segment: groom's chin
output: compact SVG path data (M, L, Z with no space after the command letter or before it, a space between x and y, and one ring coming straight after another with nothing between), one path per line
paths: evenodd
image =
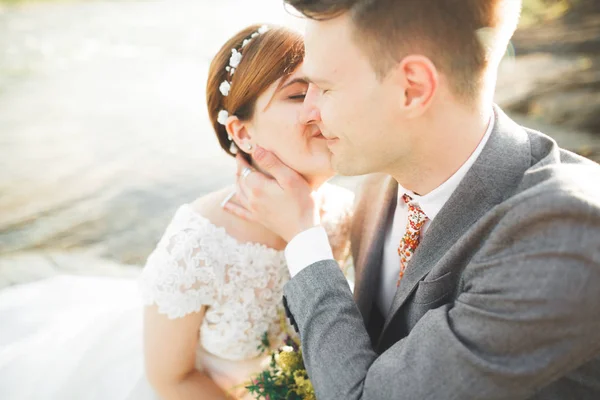
M340 160L333 156L332 159L332 165L333 169L337 175L344 176L354 176L363 174L356 170L356 166L351 163L343 162L346 160Z

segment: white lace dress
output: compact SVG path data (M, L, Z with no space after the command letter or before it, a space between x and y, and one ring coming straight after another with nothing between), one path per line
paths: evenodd
M123 279L65 276L8 288L0 293L0 400L49 399L72 400L148 400L157 398L144 376L142 340L142 306L136 286L141 289L143 304L156 304L160 312L174 320L208 307L200 329L196 358L196 367L206 373L225 390L236 393L257 372L263 369L265 358L257 348L266 332L273 347L280 346L285 336L294 331L283 316L282 297L283 286L290 279L283 253L256 243L241 243L197 213L187 204L179 208L158 245L149 257L138 281ZM348 236L350 220L351 197L346 194L324 204L323 222L335 250L345 260L349 249Z

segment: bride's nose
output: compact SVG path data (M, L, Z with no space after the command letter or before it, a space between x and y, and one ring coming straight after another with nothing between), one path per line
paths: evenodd
M307 90L301 111L299 116L301 124L308 124L320 122L321 118L320 111L317 106L317 102L319 94L318 88L314 85L310 84Z

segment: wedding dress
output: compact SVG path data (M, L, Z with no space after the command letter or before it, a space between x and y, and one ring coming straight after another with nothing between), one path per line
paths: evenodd
M266 332L273 348L279 347L287 334L295 335L283 313L282 300L283 285L290 279L283 253L256 243L241 243L187 205L183 205L177 211L156 248L149 257L138 280L96 277L63 276L7 288L0 292L0 399L5 400L97 400L142 400L159 399L145 378L142 342L142 305L155 304L161 313L172 319L183 317L206 306L207 310L199 331L199 341L196 354L196 368L208 375L225 390L242 397L243 387L253 375L263 369L266 357L258 348ZM349 250L349 227L351 216L351 195L336 189L342 195L328 196L323 208L323 224L329 235L332 246L345 260Z

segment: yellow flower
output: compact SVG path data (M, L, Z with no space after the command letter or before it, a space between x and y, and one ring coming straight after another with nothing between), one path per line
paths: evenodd
M281 347L281 351L276 358L277 365L279 366L284 373L291 373L299 368L301 368L303 364L302 356L301 352L295 353L292 347L288 346Z
M316 396L311 381L309 380L305 370L301 369L303 370L298 370L294 372L294 379L296 386L296 393L300 396L305 400L316 400Z

